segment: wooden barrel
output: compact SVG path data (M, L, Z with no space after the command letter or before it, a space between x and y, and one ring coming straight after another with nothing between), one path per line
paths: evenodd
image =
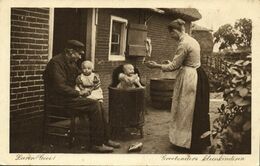
M151 79L150 80L150 91L151 103L154 108L159 109L170 109L171 107L172 98L173 90L175 79L168 79L162 78L164 79L158 78L153 78Z

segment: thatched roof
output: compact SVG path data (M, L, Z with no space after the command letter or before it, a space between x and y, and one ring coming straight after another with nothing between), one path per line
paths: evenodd
M172 16L181 18L186 21L195 21L201 19L202 17L198 10L194 8L159 8L165 12L164 14L168 15L172 15Z
M207 31L211 32L214 31L205 27L200 26L196 24L192 23L191 30L194 31Z

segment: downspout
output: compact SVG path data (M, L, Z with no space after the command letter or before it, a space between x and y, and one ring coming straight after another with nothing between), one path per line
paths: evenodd
M97 9L93 8L94 9L87 9L87 19L86 36L86 55L85 59L90 61L93 62L93 68L95 65L95 55L96 37L96 29L98 13Z
M48 60L49 60L51 59L53 55L52 56L53 52L53 37L54 21L54 8L49 8L49 32L48 47Z
M96 28L98 27L96 27L98 23L98 10L97 8L93 8L92 13L92 22L91 27L92 31L91 34L92 32L91 39L91 60L93 63L95 68L95 57L96 41Z

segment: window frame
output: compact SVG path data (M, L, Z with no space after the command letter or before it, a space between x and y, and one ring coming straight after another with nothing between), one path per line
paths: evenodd
M111 15L110 22L110 32L109 41L109 45L108 60L111 61L125 61L126 42L127 36L127 28L128 20L124 18L116 16ZM112 31L113 21L116 21L124 24L124 28L121 28L121 35L122 33L121 37L120 50L122 49L123 50L119 52L122 52L122 54L116 55L111 55L112 36Z

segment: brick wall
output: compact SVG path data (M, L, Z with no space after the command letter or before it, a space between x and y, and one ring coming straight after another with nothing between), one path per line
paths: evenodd
M10 80L10 110L11 124L10 129L11 135L10 139L11 151L16 151L23 148L15 145L17 144L26 146L26 143L21 143L22 140L27 140L28 145L32 143L31 141L37 140L35 131L41 131L40 121L35 119L40 117L43 109L43 93L44 95L43 86L42 73L47 63L48 59L49 18L49 9L37 8L12 8L11 11L11 62L10 69L11 67ZM29 139L26 134L34 134L33 139ZM26 137L28 139L18 139Z
M28 113L30 112L41 111L43 106L43 88L42 73L46 65L48 58L48 49L49 9L38 9L16 8L12 8L11 13L11 62L10 93L11 97L10 106L11 115Z

